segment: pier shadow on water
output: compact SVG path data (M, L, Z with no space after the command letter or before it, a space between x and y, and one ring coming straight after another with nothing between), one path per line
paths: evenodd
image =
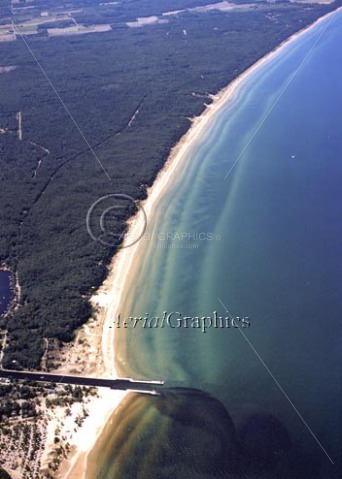
M297 449L284 425L272 415L259 411L250 411L237 429L227 410L218 400L199 390L182 388L171 388L159 395L152 395L137 393L129 394L114 414L88 457L86 479L213 479L217 478L246 479L297 479L331 477L320 475L320 461L325 461L325 457L318 454L312 457Z

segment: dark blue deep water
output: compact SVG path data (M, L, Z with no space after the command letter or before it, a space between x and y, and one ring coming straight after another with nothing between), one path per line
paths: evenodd
M185 160L182 171L165 193L148 227L148 238L140 242L134 277L127 286L121 316L161 316L165 310L192 317L214 314L248 317L250 328L211 328L205 333L195 328L129 328L115 330L120 372L127 377L167 380L171 388L162 396L132 395L114 418L90 457L94 478L163 478L336 479L341 477L342 425L341 419L342 292L342 133L342 13L335 18L304 63L300 66L327 25L326 20L291 43L278 55L247 78L235 98L224 107ZM238 157L238 162L226 179L226 175Z

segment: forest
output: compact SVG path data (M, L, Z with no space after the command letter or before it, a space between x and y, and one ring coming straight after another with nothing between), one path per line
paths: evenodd
M56 339L62 343L72 341L75 332L92 314L89 298L105 278L108 265L121 244L106 246L91 239L86 228L87 211L95 201L106 194L117 193L129 195L138 201L146 198L146 191L167 159L170 151L190 126L190 119L200 114L211 101L208 94L215 94L260 58L290 36L341 4L341 0L330 5L258 2L261 8L245 11L196 13L192 12L169 16L168 23L151 25L140 28L128 28L124 22L140 17L188 6L207 4L209 0L125 0L117 11L108 7L97 9L98 1L67 2L88 7L79 15L76 21L111 24L113 30L101 33L50 38L33 35L0 44L1 66L15 66L8 73L0 73L0 220L0 261L17 274L21 290L18 308L2 320L0 326L8 330L8 341L3 362L3 367L39 369L44 347L44 338ZM121 218L114 219L111 228L124 232L126 221L135 211L128 205ZM38 10L55 6L54 0L44 0L33 3ZM18 133L18 111L22 119L22 139ZM10 13L2 6L2 24ZM99 160L109 175L110 181L100 165Z

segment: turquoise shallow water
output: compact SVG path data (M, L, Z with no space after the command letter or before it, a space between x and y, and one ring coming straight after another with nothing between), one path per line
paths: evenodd
M278 56L248 77L234 100L227 104L192 150L180 175L166 191L140 245L139 265L124 298L121 317L163 316L163 312L177 312L188 317L226 315L225 308L235 317L248 317L249 328L209 328L206 333L194 327L143 327L144 321L138 321L138 326L116 329L122 375L148 379L165 379L170 386L193 388L200 391L173 389L161 399L137 396L131 399L134 412L128 417L121 413L116 420L128 422L123 430L129 453L122 450L118 462L118 439L114 433L103 454L99 476L104 479L137 477L138 470L155 477L336 478L341 477L341 353L342 349L341 330L342 245L341 241L342 179L342 137L340 132L342 104L342 13L336 17L280 99L281 93L326 26L327 20L289 45ZM188 469L190 464L204 449L207 454L197 469ZM186 429L190 437L180 453L177 447ZM138 451L143 437L148 445L148 452ZM226 174L240 155L239 161L225 180ZM178 325L174 315L170 326Z

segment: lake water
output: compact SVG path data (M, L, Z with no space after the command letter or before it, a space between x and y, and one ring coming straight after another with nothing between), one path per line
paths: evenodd
M280 99L280 94L326 27L328 19L289 45L280 54L248 77L235 99L227 104L189 154L180 175L166 191L148 228L146 238L141 241L136 273L125 293L121 317L162 316L164 311L195 317L219 315L248 318L251 327L227 328L210 328L204 333L193 327L177 327L176 314L164 328L144 328L141 320L136 327L115 329L119 369L124 377L167 380L170 388L162 397L132 394L107 426L106 431L90 455L89 466L92 476L103 479L172 478L332 479L341 477L341 357L342 353L341 324L342 253L341 230L342 196L342 146L341 123L342 99L342 13L335 18ZM231 167L239 156L239 161L225 180Z
M11 272L7 271L0 270L0 316L7 311L8 308L13 298L13 293L11 287Z

